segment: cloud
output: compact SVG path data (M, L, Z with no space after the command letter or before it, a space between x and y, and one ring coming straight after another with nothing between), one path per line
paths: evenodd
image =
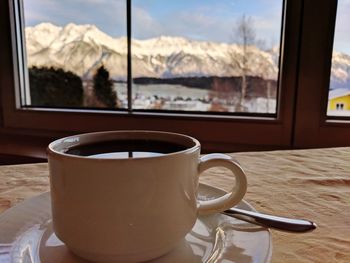
M204 13L196 12L183 12L181 13L173 14L174 19L176 18L177 23L170 23L167 27L172 34L185 36L194 39L211 41L224 42L229 42L232 34L232 29L234 22L232 19L225 19L225 21L217 17L214 17Z
M248 16L252 16L257 38L265 40L266 43L275 45L279 43L281 24L282 8L282 4L271 4L271 0L259 0L259 10L252 10L252 1L258 0L250 0L246 2L239 2L230 0L214 1L207 0L199 1L192 1L187 4L185 9L180 7L186 3L179 0L180 4L172 4L171 8L161 8L162 3L158 1L147 1L148 5L144 4L142 9L140 5L133 4L133 33L136 38L143 38L154 37L159 35L183 36L191 39L222 42L232 42L234 37L234 29L238 20L244 13Z
M227 20L218 19L217 16L212 13L214 9L203 4L195 8L189 8L186 10L180 9L168 10L156 13L134 5L132 13L133 36L136 38L145 38L154 37L162 35L177 36L181 36L193 39L201 40L220 41L229 41L229 36L231 31L231 27L227 25L232 23L231 17Z
M28 1L23 1L25 13L24 14L26 24L31 25L32 25L45 21L49 21L51 17L51 13L58 9L58 5L57 7L57 2L52 1L38 0L32 1L34 0L30 0Z
M94 24L103 31L113 36L126 35L126 1L122 0L116 0L112 1L108 0L77 0L73 1L69 0L53 1L55 0L26 0L24 3L25 16L26 24L31 26L43 22L50 22L57 25L63 26L71 22L78 24Z
M39 21L46 21L50 20L50 16L48 14L44 14L40 12L35 11L33 12L27 12L25 15L25 19L27 22L26 24L30 25L28 26L35 24Z
M265 41L267 45L271 45L274 46L279 44L281 35L280 35L282 24L282 17L277 15L273 15L269 17L259 17L255 18L256 31L256 35L257 39Z
M258 38L262 39L278 41L280 32L281 6L275 4L271 5L271 0L249 0L243 1L223 0L219 1L209 0L192 0L188 2L181 0L167 3L155 0L139 1L134 0L132 10L132 29L133 37L141 39L156 37L161 35L182 36L198 40L202 40L222 42L232 42L234 28L238 18L244 13L253 17L254 25ZM126 36L126 0L120 0L42 0L25 0L25 14L27 25L33 25L43 22L50 22L62 26L71 22L78 24L94 24L103 31L112 36ZM252 5L253 1L259 6Z
M114 1L104 0L76 0L76 2L79 2L83 4L91 4L89 5L93 4L91 5L102 4L108 4L113 2Z
M155 37L160 36L158 35L163 35L166 31L162 24L151 16L151 14L141 7L133 6L132 13L132 33L134 38L143 39Z

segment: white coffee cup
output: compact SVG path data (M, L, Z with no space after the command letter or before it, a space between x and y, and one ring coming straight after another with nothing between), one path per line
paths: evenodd
M48 147L53 224L55 233L73 253L88 260L100 262L136 262L148 260L161 256L175 247L192 228L199 214L217 213L235 205L243 198L247 188L246 176L239 164L228 155L220 154L211 154L200 157L200 143L194 138L180 134L152 131L113 131L77 135L53 141ZM235 178L235 185L231 192L214 200L202 201L197 200L197 195L199 175L205 170L217 166L225 167L231 170ZM110 144L119 151L132 145L132 151L156 151L165 151L165 153L154 156L150 154L139 157L124 157L117 154L104 155L100 153L111 152L111 149L96 149L103 147L111 148Z

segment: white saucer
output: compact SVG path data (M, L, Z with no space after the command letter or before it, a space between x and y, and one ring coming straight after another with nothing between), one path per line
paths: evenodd
M192 230L181 244L170 253L151 262L183 263L210 262L269 262L272 251L272 239L268 229L257 226L220 214L200 217ZM45 193L36 197L29 199L6 211L0 215L0 263L70 263L87 262L70 253L62 242L53 233L51 222L51 214L50 193ZM223 194L222 190L201 184L199 188L199 199L206 199ZM247 202L243 201L237 206L242 209L255 210Z

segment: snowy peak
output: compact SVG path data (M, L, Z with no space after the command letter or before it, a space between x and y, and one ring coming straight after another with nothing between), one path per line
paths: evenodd
M248 75L261 77L267 79L277 80L279 48L275 47L270 51L264 51L255 46L248 46L244 55L243 47L233 44L191 40L183 37L161 36L154 38L143 40L132 39L132 64L134 77L148 77L163 78L203 76L241 76L243 68ZM109 70L112 77L116 79L126 79L127 73L127 37L114 38L103 32L94 25L78 25L71 23L61 27L46 22L33 27L27 27L25 31L28 60L29 66L53 66L74 72L80 76L89 77L94 73L96 68L102 64ZM350 55L334 52L333 58L332 81L336 87L342 87L350 83ZM241 64L245 55L245 65Z
M59 27L48 23L44 23L30 28L26 28L26 37L29 66L51 66L63 68L74 72L82 76L90 76L99 65L104 64L114 78L119 79L126 79L127 69L127 37L114 38L106 34L93 25L78 25L71 23L63 27ZM143 40L132 39L132 61L134 77L148 77L165 78L195 76L236 76L241 75L242 68L237 67L233 61L242 59L242 48L233 44L189 40L183 37L160 36L160 37ZM253 46L248 47L246 71L251 75L272 79L277 79L277 67L272 55Z
M59 27L49 23L43 23L33 27L27 27L25 33L26 31L26 36L27 52L31 53L37 51L41 48L46 48L57 38L60 33L63 27Z

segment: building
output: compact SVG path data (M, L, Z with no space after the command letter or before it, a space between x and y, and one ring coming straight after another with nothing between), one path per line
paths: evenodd
M328 110L333 111L346 111L350 110L350 89L336 89L330 91L329 94Z

